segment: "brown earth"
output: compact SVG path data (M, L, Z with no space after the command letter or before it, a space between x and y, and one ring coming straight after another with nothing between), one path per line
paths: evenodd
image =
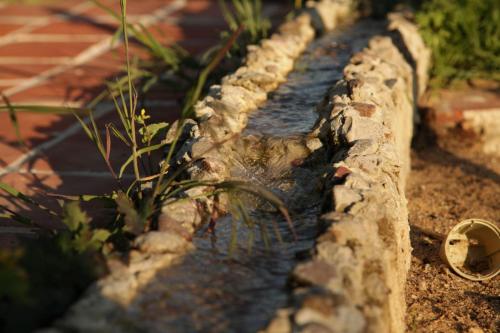
M500 276L484 282L473 282L462 278L452 272L441 260L439 256L440 241L434 233L445 235L456 223L469 218L479 218L500 223L500 158L482 154L480 142L461 133L449 133L438 135L426 127L420 131L415 140L412 155L412 171L407 188L407 196L409 203L409 219L411 227L411 239L413 248L412 265L407 285L407 318L408 332L500 332Z

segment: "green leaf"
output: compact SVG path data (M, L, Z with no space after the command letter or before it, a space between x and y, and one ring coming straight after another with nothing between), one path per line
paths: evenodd
M63 205L63 217L62 222L67 226L70 231L75 232L81 229L83 225L87 225L90 220L86 214L86 213L82 211L80 207L79 202L75 201L71 201L73 202L68 202Z
M118 212L124 216L125 225L125 229L135 235L139 234L143 231L144 227L144 222L135 207L133 202L126 194L120 191L117 195L116 201L118 208Z
M109 230L103 229L92 229L92 234L90 239L87 243L86 245L86 249L98 250L101 249L104 244L109 238L111 236L111 232Z
M8 108L9 116L12 126L14 127L17 139L20 146L25 146L24 140L23 140L21 135L20 130L19 124L16 111L14 107L12 105L7 97L3 94L1 94L2 98L3 98L4 102Z
M109 123L109 124L105 125L112 130L111 131L115 137L116 137L121 140L124 144L130 147L130 143L127 140L116 127L113 123Z
M36 201L30 198L24 194L9 185L5 183L0 182L0 190L2 190L9 194L12 197L34 206L50 214L55 216L59 216L60 215Z
M3 218L11 220L22 223L23 224L29 225L33 225L33 221L31 219L21 215L3 205L0 205L0 211L2 211L5 213L0 214L0 218Z
M0 252L0 299L5 299L3 298L14 300L18 302L24 303L28 301L29 285L29 281L28 276L20 263L24 254L23 251L17 250L8 250L2 249Z
M18 112L26 112L42 114L63 114L80 113L87 112L87 110L80 108L63 107L55 106L32 105L16 104L11 104L10 106L4 105L0 105L0 112L9 112L10 109L13 108Z
M166 145L166 143L161 143L159 144L158 144L142 148L138 150L137 151L137 155L139 158L142 154L154 151ZM131 163L132 163L134 157L133 153L126 161L122 166L120 169L119 178L122 178L124 172L127 166Z
M146 126L139 129L139 133L143 136L142 141L143 139L143 143L151 142L154 138L157 135L163 130L165 130L169 125L169 124L165 122L161 122L159 123L154 123Z

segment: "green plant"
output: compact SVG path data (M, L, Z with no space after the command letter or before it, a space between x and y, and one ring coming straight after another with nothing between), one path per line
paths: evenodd
M175 196L190 188L198 186L211 186L214 190L211 195L216 195L222 191L234 191L233 187L227 185L236 183L210 183L185 180L180 178L187 165L174 170L171 164L186 119L191 116L193 106L201 96L211 74L228 53L244 29L243 23L239 25L233 33L221 45L205 67L201 69L186 96L181 119L174 124L160 123L148 123L149 116L143 108L138 112L138 95L134 81L143 75L140 69L133 67L129 55L129 32L146 46L168 66L175 69L178 64L175 53L169 53L143 28L138 29L127 22L126 11L126 0L120 0L122 14L118 15L98 2L93 1L120 20L121 29L115 36L123 36L126 56L126 75L113 84L109 85L108 95L113 99L120 122L119 126L112 123L106 124L104 139L93 115L91 108L84 110L77 109L36 106L11 105L5 97L6 108L10 113L17 131L16 111L43 112L73 112L87 135L97 148L112 175L117 180L117 188L108 195L100 196L89 196L87 200L98 200L105 201L115 209L116 215L109 223L107 233L101 230L93 231L85 227L69 230L83 232L82 239L91 240L95 238L104 241L110 233L115 233L119 230L131 235L136 235L152 227L152 221L159 212L162 202ZM237 14L234 22L253 22L251 31L262 31L260 13L260 2L251 3L243 1L235 4ZM117 139L131 149L131 156L120 166L119 171L115 169L110 158L113 138ZM44 206L38 204L5 184L2 189L11 195L47 211ZM3 216L27 223L35 224L5 207L0 207L4 211ZM122 177L129 164L133 166L134 180L129 186L125 186ZM272 200L283 213L287 211L270 192L266 194L263 190L254 191L254 194L263 194ZM71 211L77 220L85 220L74 206L63 206L63 210L72 207ZM172 141L166 142L161 140L167 131L175 133ZM162 154L167 149L166 156L160 164L155 162ZM90 106L104 98L103 92ZM88 124L80 116L84 114L88 115ZM77 198L63 198L67 200L83 200L81 196ZM250 187L239 184L249 192ZM61 215L50 210L51 215ZM160 56L168 53L173 57Z
M257 42L261 39L266 37L270 26L270 22L262 16L262 0L231 0L231 3L234 9L233 11L229 10L225 0L218 0L225 19L231 31L236 31L242 24L248 32L251 42Z
M102 259L89 247L82 248L76 247L70 231L65 231L53 236L40 234L37 239L24 242L21 246L14 250L0 249L0 332L32 332L38 328L49 325L51 321L63 314L69 305L74 302L95 279L104 274L105 270Z
M219 4L225 19L231 32L235 32L239 29L243 30L239 39L234 44L231 51L233 55L243 56L246 51L246 45L256 43L267 36L271 25L269 20L262 15L262 0L231 0L232 11L226 3L226 0L219 0ZM223 38L228 38L230 32L221 33Z
M180 49L171 50L162 46L145 29L128 24L126 14L126 0L120 0L122 15L111 14L121 21L121 30L115 35L123 37L126 53L126 75L108 84L108 90L97 96L87 109L30 105L13 105L4 97L5 106L0 106L0 111L7 111L22 145L17 112L54 113L73 113L105 162L117 185L108 195L50 196L59 202L60 209L49 208L6 184L0 182L0 189L13 199L51 215L64 223L67 228L60 230L49 229L5 206L0 206L0 218L11 220L39 228L39 240L30 241L15 251L0 251L0 330L27 332L48 324L65 310L89 284L104 272L102 254L127 250L131 239L137 235L154 227L154 219L159 213L163 202L170 199L183 200L185 191L200 185L211 190L203 195L217 197L222 194L228 195L234 208L234 231L239 220L250 229L249 250L253 241L255 226L259 227L262 239L268 245L269 239L266 223L252 218L238 195L243 192L256 196L271 204L282 214L293 232L293 227L285 205L271 192L259 186L237 181L197 181L183 178L184 172L190 164L174 167L173 160L182 131L196 101L200 99L206 86L218 76L213 74L217 67L231 51L241 34L246 30L241 22L251 20L249 36L255 41L266 33L260 22L260 3L248 7L249 3L242 1L240 10L235 19L238 25L214 50L198 60L188 56ZM181 119L173 124L151 122L146 110L138 107L138 96L158 80L161 74L156 73L132 60L129 55L129 33L148 49L161 66L151 66L173 71L191 87L185 98ZM93 107L108 96L112 99L120 120L118 124L105 124L104 138L93 116ZM111 156L112 140L117 140L131 149L130 157L124 161L118 170L114 167ZM100 215L98 223L90 218L81 207L81 203L98 202L105 205L112 213L108 216ZM133 169L134 179L131 184L125 184L123 174L130 165ZM174 139L169 141L162 140L168 131ZM237 240L236 233L229 247L233 248ZM276 237L280 241L280 235L273 221ZM142 82L140 92L136 90L137 82ZM191 64L187 71L183 66L187 63ZM185 74L194 68L194 74ZM82 119L85 114L89 120Z
M48 324L56 317L62 314L69 305L87 288L89 284L104 273L105 269L101 255L101 249L112 234L110 230L92 226L90 218L82 211L77 201L61 202L63 212L57 213L53 211L7 185L0 182L0 189L6 191L10 196L27 204L43 210L49 214L58 216L62 222L66 225L65 229L58 230L45 228L5 207L0 205L1 217L41 228L36 239L25 241L14 250L0 249L0 331L30 332L37 328Z
M442 0L431 0L425 2L417 13L416 19L425 42L431 48L433 57L433 66L431 72L433 86L441 86L448 85L454 81L475 78L484 78L500 80L500 2L493 0L458 0L454 1Z
M177 70L183 61L179 54L160 45L144 27L137 27L127 23L126 8L126 0L120 0L121 15L116 14L98 2L93 1L120 21L121 29L115 36L123 36L126 56L126 75L115 82L108 85L108 91L99 95L86 110L74 108L25 105L11 105L5 96L5 106L0 108L8 111L20 139L19 128L16 112L23 111L42 113L73 113L90 139L94 144L117 183L117 188L107 195L69 197L59 196L62 209L61 213L49 209L5 184L0 184L0 188L11 196L61 219L67 225L68 233L62 232L54 233L58 237L67 237L71 242L71 248L80 252L88 250L99 251L108 240L117 241L122 244L124 239L130 238L152 228L153 222L159 211L164 200L178 197L183 192L194 187L203 186L212 188L212 192L206 195L216 196L222 193L232 193L244 191L264 198L280 210L291 225L286 209L279 199L270 192L256 186L238 182L203 182L183 179L182 174L189 164L173 169L172 162L186 119L191 116L194 103L199 100L212 73L230 51L242 32L247 30L253 41L264 36L267 30L260 13L261 2L237 1L233 2L236 12L234 16L225 8L231 28L235 28L211 56L209 61L199 72L186 96L180 120L174 124L161 123L149 123L149 116L143 108L138 113L138 95L135 81L144 78L145 71L132 65L129 53L129 33L149 49L154 56L170 68ZM102 228L92 228L90 220L80 208L78 202L92 200L105 202L116 212ZM92 107L107 96L111 97L120 120L119 125L111 123L105 125L105 134L103 139L100 129L93 116ZM131 149L130 157L116 171L110 158L113 139L117 139ZM0 206L1 217L40 227L37 223L4 206ZM124 173L131 164L134 175L134 181L126 186L123 180ZM173 133L173 140L167 142L163 140L167 131ZM166 148L166 154L161 164L157 162ZM88 115L88 122L83 120L82 115ZM240 204L237 211L242 211ZM245 30L245 25L251 28Z

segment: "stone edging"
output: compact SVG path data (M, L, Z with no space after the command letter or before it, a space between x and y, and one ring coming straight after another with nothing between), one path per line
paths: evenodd
M244 65L233 73L223 77L221 85L213 85L206 97L195 105L195 112L198 122L187 129L190 133L184 145L178 154L183 162L190 162L194 159L201 159L188 170L191 179L213 181L220 181L230 178L232 148L234 140L246 127L249 114L266 101L268 93L274 90L285 81L289 72L293 70L294 62L303 52L315 36L315 31L335 28L338 22L348 17L352 11L353 4L352 0L323 0L308 3L308 9L294 19L281 25L277 32L257 46L250 46ZM211 198L198 199L211 190L203 187L198 187L185 192L188 196L197 199L167 202L163 208L159 224L159 230L179 229L179 225L191 233L213 214L215 205L220 214L225 212L224 196L220 196L216 206Z
M413 129L413 119L416 102L426 85L430 53L425 47L416 27L401 14L391 14L389 18L390 37L377 36L370 40L369 47L354 56L344 71L344 79L336 85L320 107L320 117L314 131L332 153L332 170L325 192L325 212L321 219L326 231L319 237L312 258L296 267L292 278L295 284L293 308L280 310L265 332L270 333L309 332L405 332L405 282L410 263L411 252L407 206L404 190L410 167L410 146Z
M267 93L275 90L293 68L294 61L298 58L315 36L315 29L333 29L338 21L348 16L352 6L352 0L322 0L309 4L309 9L292 20L281 25L276 33L256 46L251 46L244 65L234 73L223 78L221 85L211 87L209 95L195 105L195 112L198 118L197 122L188 122L183 134L185 142L179 153L180 159L188 160L204 157L189 170L192 179L205 180L222 180L230 177L225 152L227 141L241 132L246 126L248 113L254 110L267 99ZM83 298L71 307L65 316L44 332L60 332L64 331L87 332L105 332L134 330L134 325L126 319L126 306L132 302L140 288L150 281L159 269L165 268L179 260L183 255L193 247L189 239L196 229L216 210L213 199L199 198L208 189L198 188L187 192L186 200L166 202L159 220L159 231L152 231L138 237L134 244L135 249L129 253L129 263L110 262L110 274L97 282L88 290Z

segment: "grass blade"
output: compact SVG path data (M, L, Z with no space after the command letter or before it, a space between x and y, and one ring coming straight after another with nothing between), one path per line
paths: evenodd
M115 126L113 123L110 123L106 125L109 129L110 128L114 136L123 142L126 146L130 147L130 143L127 140L122 134Z
M25 112L41 114L64 114L81 113L88 112L88 110L82 108L78 108L61 106L52 106L32 105L18 104L14 104L9 106L5 105L0 105L0 112L9 112L10 108L14 108L18 114L20 112Z
M32 220L17 213L3 205L0 205L0 211L4 211L4 213L0 214L0 218L3 218L10 219L23 224L32 226L34 224Z
M154 151L166 145L166 143L160 143L158 144L142 148L136 151L136 155L138 159L142 154ZM135 155L131 155L122 166L119 173L119 178L122 178L124 172L126 168L129 164L133 162ZM138 180L141 179L139 176Z
M16 111L12 105L11 104L8 98L2 92L1 96L8 109L9 114L9 118L13 127L14 127L17 139L20 146L25 147L25 145L24 141L21 136L19 124Z
M2 190L11 196L11 197L16 198L26 203L34 206L54 216L60 217L60 215L52 210L41 204L30 198L14 188L7 184L2 182L0 182L0 190Z
M113 168L110 160L111 148L111 139L110 130L109 126L106 126L106 149L105 160L107 165L109 169L112 174L113 178L118 179L116 174Z
M219 188L229 190L243 191L254 195L258 197L262 198L276 207L286 220L289 227L292 232L294 239L298 239L291 219L287 209L285 205L280 198L270 191L265 188L261 186L241 181L236 181L232 180L230 181L224 181L220 183L213 185Z
M231 31L232 30L236 30L238 27L237 21L236 20L230 11L227 7L225 0L219 0L219 6L221 9L221 11Z

